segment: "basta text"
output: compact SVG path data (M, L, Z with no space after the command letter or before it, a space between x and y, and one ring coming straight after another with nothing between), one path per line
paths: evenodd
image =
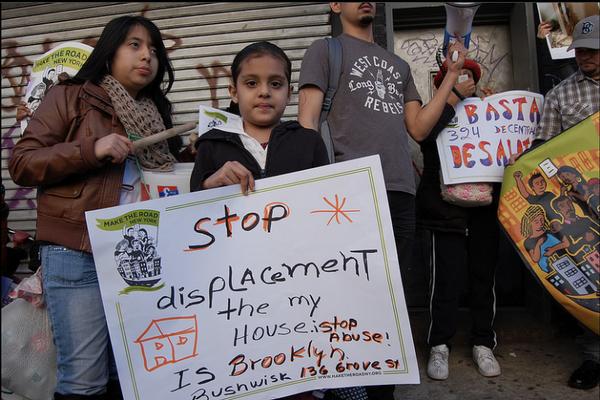
M487 121L496 121L500 120L501 116L507 121L514 121L515 115L517 121L525 121L525 117L524 110L528 110L528 118L531 123L535 122L539 124L540 118L540 112L535 98L522 96L522 97L513 98L511 102L505 98L485 100L480 108L477 104L465 104L464 108L468 121L470 125L477 123L480 119Z

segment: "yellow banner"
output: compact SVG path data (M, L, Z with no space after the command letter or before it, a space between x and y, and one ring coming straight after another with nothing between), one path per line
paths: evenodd
M600 266L599 243L599 157L600 113L597 113L521 157L515 164L506 168L498 213L499 220L519 252L527 267L552 296L575 317L595 333L600 335L600 285L599 274Z
M154 226L158 227L159 222L160 212L155 210L149 210L141 209L132 211L115 218L107 219L97 219L97 228L106 231L120 231L125 227L129 227L137 224L144 225Z
M85 49L73 47L63 47L57 49L46 56L36 61L32 68L32 72L35 73L42 71L49 67L54 67L61 64L64 68L71 68L77 70L79 70L89 56L90 52Z

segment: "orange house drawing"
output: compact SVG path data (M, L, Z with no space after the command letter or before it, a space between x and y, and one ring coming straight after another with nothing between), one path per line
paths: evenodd
M141 350L144 361L144 366L147 371L151 372L163 366L176 363L183 360L197 356L197 336L198 330L196 316L175 317L153 320L144 331L134 342L140 345Z

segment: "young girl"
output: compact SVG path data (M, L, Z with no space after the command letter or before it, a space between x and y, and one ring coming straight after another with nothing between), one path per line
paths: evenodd
M44 293L57 349L58 372L55 399L120 399L119 387L109 376L116 377L110 346L107 327L84 215L86 211L137 201L139 175L134 161L127 159L133 148L126 131L143 136L151 135L171 126L171 105L165 95L173 84L173 72L158 28L146 18L125 16L110 21L103 31L95 49L75 77L52 88L34 114L22 138L15 147L9 163L10 175L19 186L38 186L37 237L43 244L41 251ZM137 153L139 163L148 168L167 169L175 161L165 141ZM165 91L161 87L166 73L168 79Z
M277 46L268 42L257 42L246 47L235 56L231 69L232 79L229 89L232 99L229 110L242 116L244 132L230 132L213 129L199 137L196 142L197 152L194 168L191 176L190 189L196 191L240 183L243 194L254 189L254 179L278 175L328 164L328 158L324 142L316 131L304 128L296 121L281 122L281 118L289 101L292 90L291 83L291 62L285 53ZM315 399L309 392L285 398L289 400L302 400Z
M247 194L249 190L254 190L254 179L278 175L324 165L328 163L325 146L319 134L315 131L303 128L297 121L280 122L291 95L291 61L279 47L268 42L257 42L246 47L236 55L231 68L232 80L229 89L234 105L238 108L243 121L244 132L230 132L214 129L202 135L196 142L197 154L190 182L191 191L195 191L240 183L243 194Z

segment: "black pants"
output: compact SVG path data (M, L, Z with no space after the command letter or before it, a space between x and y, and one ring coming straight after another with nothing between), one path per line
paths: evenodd
M483 345L492 349L496 346L496 337L493 328L493 322L495 315L495 272L498 249L499 231L495 206L469 208L468 229L467 235L458 233L432 232L433 255L431 265L430 291L431 295L430 304L431 324L427 343L431 346L443 344L449 345L456 331L456 314L458 309L460 284L458 277L462 269L466 267L469 281L470 305L472 318L471 345Z
M406 271L412 260L412 251L414 242L415 230L415 196L404 192L388 191L387 194L398 257L399 263L402 270ZM395 385L382 385L380 386L366 386L369 400L384 400L393 399Z
M387 194L398 256L399 262L401 269L405 269L412 261L412 253L416 228L415 227L415 196L404 192L388 191Z

